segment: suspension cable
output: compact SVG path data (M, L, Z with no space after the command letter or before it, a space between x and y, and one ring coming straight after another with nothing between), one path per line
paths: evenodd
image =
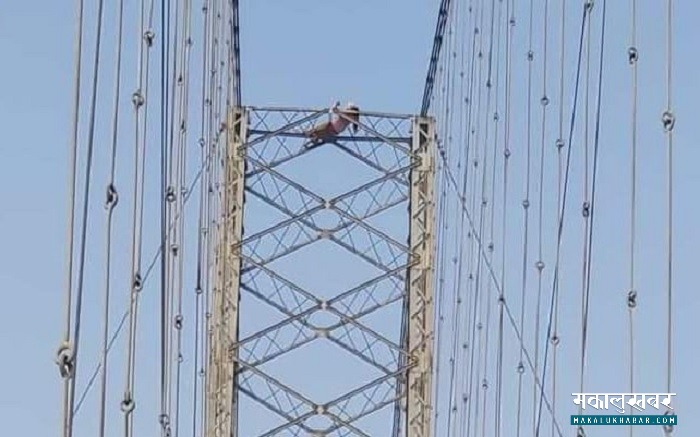
M666 134L667 158L667 282L667 340L666 385L667 393L671 392L672 379L673 323L672 314L673 266L673 131L675 123L675 117L673 113L672 99L673 57L673 0L666 0L666 13L667 17L666 30L666 107L662 117L663 126ZM673 430L673 426L664 426L665 435L670 435ZM668 408L666 414L671 413Z
M99 0L97 8L97 17L95 33L96 39L92 69L91 94L89 110L86 169L81 218L81 228L75 306L75 323L73 328L72 375L70 379L69 398L68 406L70 414L67 425L67 434L72 437L73 413L75 398L75 391L80 341L80 334L85 271L85 261L87 245L87 233L89 218L89 205L94 147L94 143L96 119L97 93L99 82L99 73L104 5L104 0Z
M562 197L558 225L555 265L553 275L553 283L550 303L549 318L547 332L547 342L545 343L544 358L542 374L542 387L538 404L537 424L535 430L536 437L539 437L542 405L546 383L545 377L547 368L547 362L550 339L552 344L558 343L558 338L553 333L553 324L555 304L558 292L560 252L563 233L564 215L566 203L571 153L571 145L573 138L579 89L584 33L592 3L586 2L583 8L578 54L575 85L568 139L567 144L567 151L566 166Z
M628 49L628 61L631 67L632 82L631 99L631 123L630 127L631 137L631 177L630 222L630 242L629 251L630 255L629 278L629 288L627 292L627 301L629 328L629 392L634 393L635 347L635 332L634 315L637 304L637 292L635 279L636 275L635 267L636 255L636 219L637 209L636 205L637 191L637 140L638 124L637 120L638 108L638 75L637 62L638 58L637 39L637 0L630 0L631 13L630 45ZM634 437L634 426L629 425L629 436ZM630 408L630 414L634 414L634 410Z
M522 271L521 293L520 300L520 330L523 336L520 346L519 360L517 369L518 377L517 413L516 420L516 436L520 437L521 425L522 393L522 380L524 371L523 356L525 329L524 321L525 319L525 301L527 285L529 220L531 167L532 119L532 65L534 60L533 43L533 25L534 7L533 0L530 0L529 9L528 44L527 61L528 59L526 114L527 112L526 133L526 150L525 189L524 198L522 202L524 218L523 223Z
M605 37L606 13L606 0L603 0L602 11L601 38L600 45L597 98L596 109L596 115L594 139L594 149L591 192L590 215L590 223L589 232L587 236L588 244L588 250L586 266L586 275L585 282L586 286L582 336L581 365L581 381L583 379L585 368L585 361L587 342L587 333L589 308L590 284L591 268L593 247L592 247L594 231L594 220L596 189L599 146L600 122L602 96Z
M118 4L117 19L115 65L115 79L113 99L112 130L110 162L110 174L106 186L106 200L105 207L107 214L105 228L105 260L103 327L100 394L99 415L99 436L104 437L106 424L107 363L109 343L110 289L111 282L112 252L111 246L113 230L113 215L118 202L118 194L115 183L119 113L119 102L121 79L121 55L123 35L123 19L124 1L120 0Z
M547 90L548 52L548 26L549 0L545 0L544 4L543 29L543 40L542 44L543 48L542 75L542 96L540 100L542 109L540 147L539 187L538 204L538 256L535 266L538 275L537 288L537 295L535 316L534 343L535 366L534 370L535 374L539 374L539 346L540 330L541 308L541 300L543 285L543 271L545 267L543 252L543 221L544 199L544 170L545 166L544 162L546 138L547 116L547 109L549 101ZM532 422L533 434L536 430L537 412L537 388L533 383L533 413Z
M74 402L75 386L75 371L74 364L76 359L75 344L71 342L73 279L74 242L76 198L78 133L79 125L82 58L83 0L76 0L75 4L76 12L74 35L73 102L72 129L69 144L68 201L65 262L65 290L64 297L65 325L63 339L57 353L56 361L63 381L63 402L62 433L63 437L72 437L73 419L74 415L72 406Z

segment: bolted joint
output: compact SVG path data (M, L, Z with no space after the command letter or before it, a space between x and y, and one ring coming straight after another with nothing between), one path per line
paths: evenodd
M547 106L549 103L550 102L549 99L545 94L541 99L540 102L542 106Z

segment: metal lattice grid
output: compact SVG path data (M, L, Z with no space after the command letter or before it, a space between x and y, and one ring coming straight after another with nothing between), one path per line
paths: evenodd
M304 133L328 117L327 111L295 109L236 108L229 117L229 145L224 161L223 231L220 235L212 312L207 405L211 436L430 436L433 311L434 208L433 197L434 161L434 126L433 119L362 112L358 132L320 144L312 144Z

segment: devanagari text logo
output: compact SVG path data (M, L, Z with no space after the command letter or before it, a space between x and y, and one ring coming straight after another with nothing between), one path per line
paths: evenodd
M672 404L672 399L677 393L572 393L574 404L578 406L579 414L571 416L571 425L612 425L616 424L625 425L661 425L665 427L673 427L679 423ZM618 415L611 415L585 414L594 411L614 411ZM655 411L659 413L663 412L663 414L651 414Z

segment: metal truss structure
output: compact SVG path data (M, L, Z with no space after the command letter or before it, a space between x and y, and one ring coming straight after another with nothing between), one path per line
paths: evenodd
M435 132L432 118L361 112L358 132L339 136L322 144L311 142L304 133L328 117L328 111L269 108L234 108L228 118L228 144L223 161L222 229L218 237L216 280L212 299L206 406L209 437L326 436L391 436L426 437L431 435L431 398L433 339L433 309Z

